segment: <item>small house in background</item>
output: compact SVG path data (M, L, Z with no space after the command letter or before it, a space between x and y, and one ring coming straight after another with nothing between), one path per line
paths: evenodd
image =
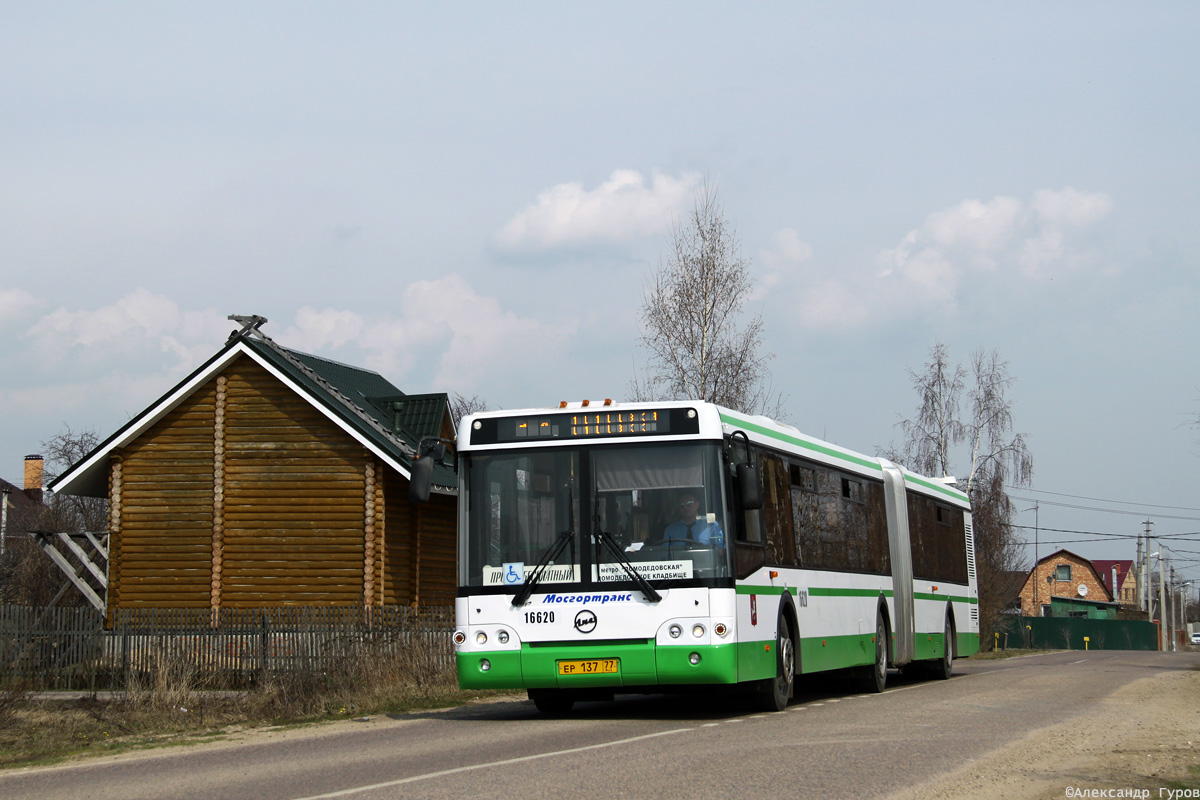
M1114 600L1124 606L1131 606L1136 607L1138 603L1138 582L1132 560L1092 560L1092 564L1107 589Z
M1090 561L1067 550L1060 550L1041 559L1028 574L1020 592L1022 616L1079 616L1108 618L1116 614L1112 595Z
M0 555L6 551L10 533L18 527L23 531L27 528L29 523L43 508L43 478L44 460L41 455L27 455L24 461L23 488L0 478Z
M263 317L245 317L220 352L50 484L56 493L109 498L106 613L139 608L265 608L288 606L450 605L455 595L455 483L452 469L437 466L430 503L414 506L408 501L408 480L416 449L425 437L454 439L447 394L406 395L377 373L282 347L260 331Z

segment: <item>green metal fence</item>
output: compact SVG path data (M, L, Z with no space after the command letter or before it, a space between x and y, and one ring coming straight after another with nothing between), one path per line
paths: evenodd
M1009 649L1024 648L1040 649L1159 650L1158 626L1150 622L1138 620L1109 620L1062 617L1021 617L1009 618L998 626L1000 647Z

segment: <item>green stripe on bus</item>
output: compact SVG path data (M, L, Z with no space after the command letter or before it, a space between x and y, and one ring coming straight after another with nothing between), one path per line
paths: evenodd
M751 585L741 584L736 587L736 593L743 595L780 595L786 591L795 591L794 587L779 587L759 585Z
M767 428L757 424L722 413L721 421L809 450L879 471L883 471L880 464L843 451L837 450Z
M923 600L946 601L969 604L978 604L978 599L965 596L958 596L942 594L914 592L914 599Z
M877 597L881 595L894 598L894 591L889 589L816 587L808 587L808 597ZM742 595L780 595L786 591L795 592L799 587L777 587L773 586L741 584L736 587L736 593ZM979 604L976 598L935 593L914 592L913 597L920 600L947 601L972 605Z
M810 597L818 596L835 597L878 597L881 595L888 597L894 596L893 590L869 589L842 588L812 587L808 590Z

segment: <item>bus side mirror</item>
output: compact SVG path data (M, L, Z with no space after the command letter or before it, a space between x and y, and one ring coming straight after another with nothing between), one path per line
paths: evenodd
M762 485L758 466L752 463L739 463L736 469L735 482L743 510L757 510L763 508L763 500Z
M415 460L412 465L409 488L409 501L414 504L420 504L428 502L430 493L434 460L431 455L425 455Z
M437 442L427 445L422 441L421 454L413 463L410 475L409 492L409 501L414 504L422 504L428 502L430 494L434 464L444 458L446 449L444 444Z

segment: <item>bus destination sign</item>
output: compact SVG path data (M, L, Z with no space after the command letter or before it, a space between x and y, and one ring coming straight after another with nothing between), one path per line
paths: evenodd
M589 410L506 418L488 418L477 420L471 434L471 444L518 443L530 441L692 434L699 433L699 422L694 410L685 408L622 410L608 408L600 411Z

